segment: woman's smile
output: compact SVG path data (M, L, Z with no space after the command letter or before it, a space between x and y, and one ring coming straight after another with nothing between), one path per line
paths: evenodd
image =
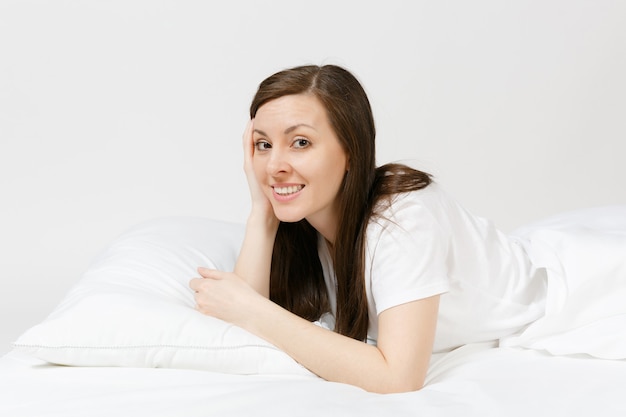
M290 201L298 197L298 196L304 187L301 183L297 185L274 185L270 187L273 189L273 195L275 199L281 202L285 202Z

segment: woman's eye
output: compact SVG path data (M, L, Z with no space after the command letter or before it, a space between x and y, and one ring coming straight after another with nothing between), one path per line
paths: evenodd
M293 146L296 148L305 148L309 146L310 144L309 140L303 138L299 138L294 141Z
M255 150L259 151L263 151L267 150L271 148L271 144L268 142L264 140L260 140L255 143Z

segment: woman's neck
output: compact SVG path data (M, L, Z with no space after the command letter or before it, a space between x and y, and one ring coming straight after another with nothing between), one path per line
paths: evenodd
M334 243L325 238L324 238L327 248L329 254L333 265L335 264L335 256Z
M337 228L337 216L329 216L323 219L317 218L307 218L307 220L312 227L316 229L319 234L324 238L329 248L330 249L334 248L335 241Z

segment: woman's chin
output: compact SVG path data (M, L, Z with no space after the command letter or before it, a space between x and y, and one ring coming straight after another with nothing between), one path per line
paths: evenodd
M274 213L277 219L282 222L289 223L295 223L300 221L304 219L304 216L296 214L297 213L291 213L279 212L275 211Z

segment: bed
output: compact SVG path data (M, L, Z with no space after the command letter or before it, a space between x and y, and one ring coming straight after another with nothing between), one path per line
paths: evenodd
M241 329L196 312L187 282L198 265L227 269L233 265L243 233L242 225L201 218L177 217L144 222L125 233L104 249L57 307L44 321L25 331L9 353L0 358L0 415L5 416L222 416L418 415L447 416L622 416L626 415L626 362L623 358L626 289L615 288L611 293L617 307L606 311L593 302L588 308L577 305L575 296L545 321L508 340L471 344L433 355L425 387L418 392L384 395L369 393L352 386L321 380L270 344ZM561 334L541 337L541 332L559 320L559 312L575 310L577 327ZM608 285L612 279L624 282L624 265L605 262L606 276L596 276ZM623 251L626 235L612 233L611 247L597 246L599 252ZM614 329L600 345L592 335L598 327ZM595 235L591 232L603 225L587 225L582 229L586 242ZM550 227L552 243L559 241L558 227ZM588 292L583 282L577 290ZM548 241L543 224L544 245ZM625 211L612 211L620 217ZM578 353L582 345L586 353Z
M379 416L383 415L474 416L626 416L626 363L587 358L555 357L538 351L477 345L464 347L435 359L425 388L415 393L385 395L371 394L350 386L322 381L313 377L266 375L234 375L205 371L174 369L55 366L12 351L0 360L0 416L62 416L66 417L105 416L259 416Z

